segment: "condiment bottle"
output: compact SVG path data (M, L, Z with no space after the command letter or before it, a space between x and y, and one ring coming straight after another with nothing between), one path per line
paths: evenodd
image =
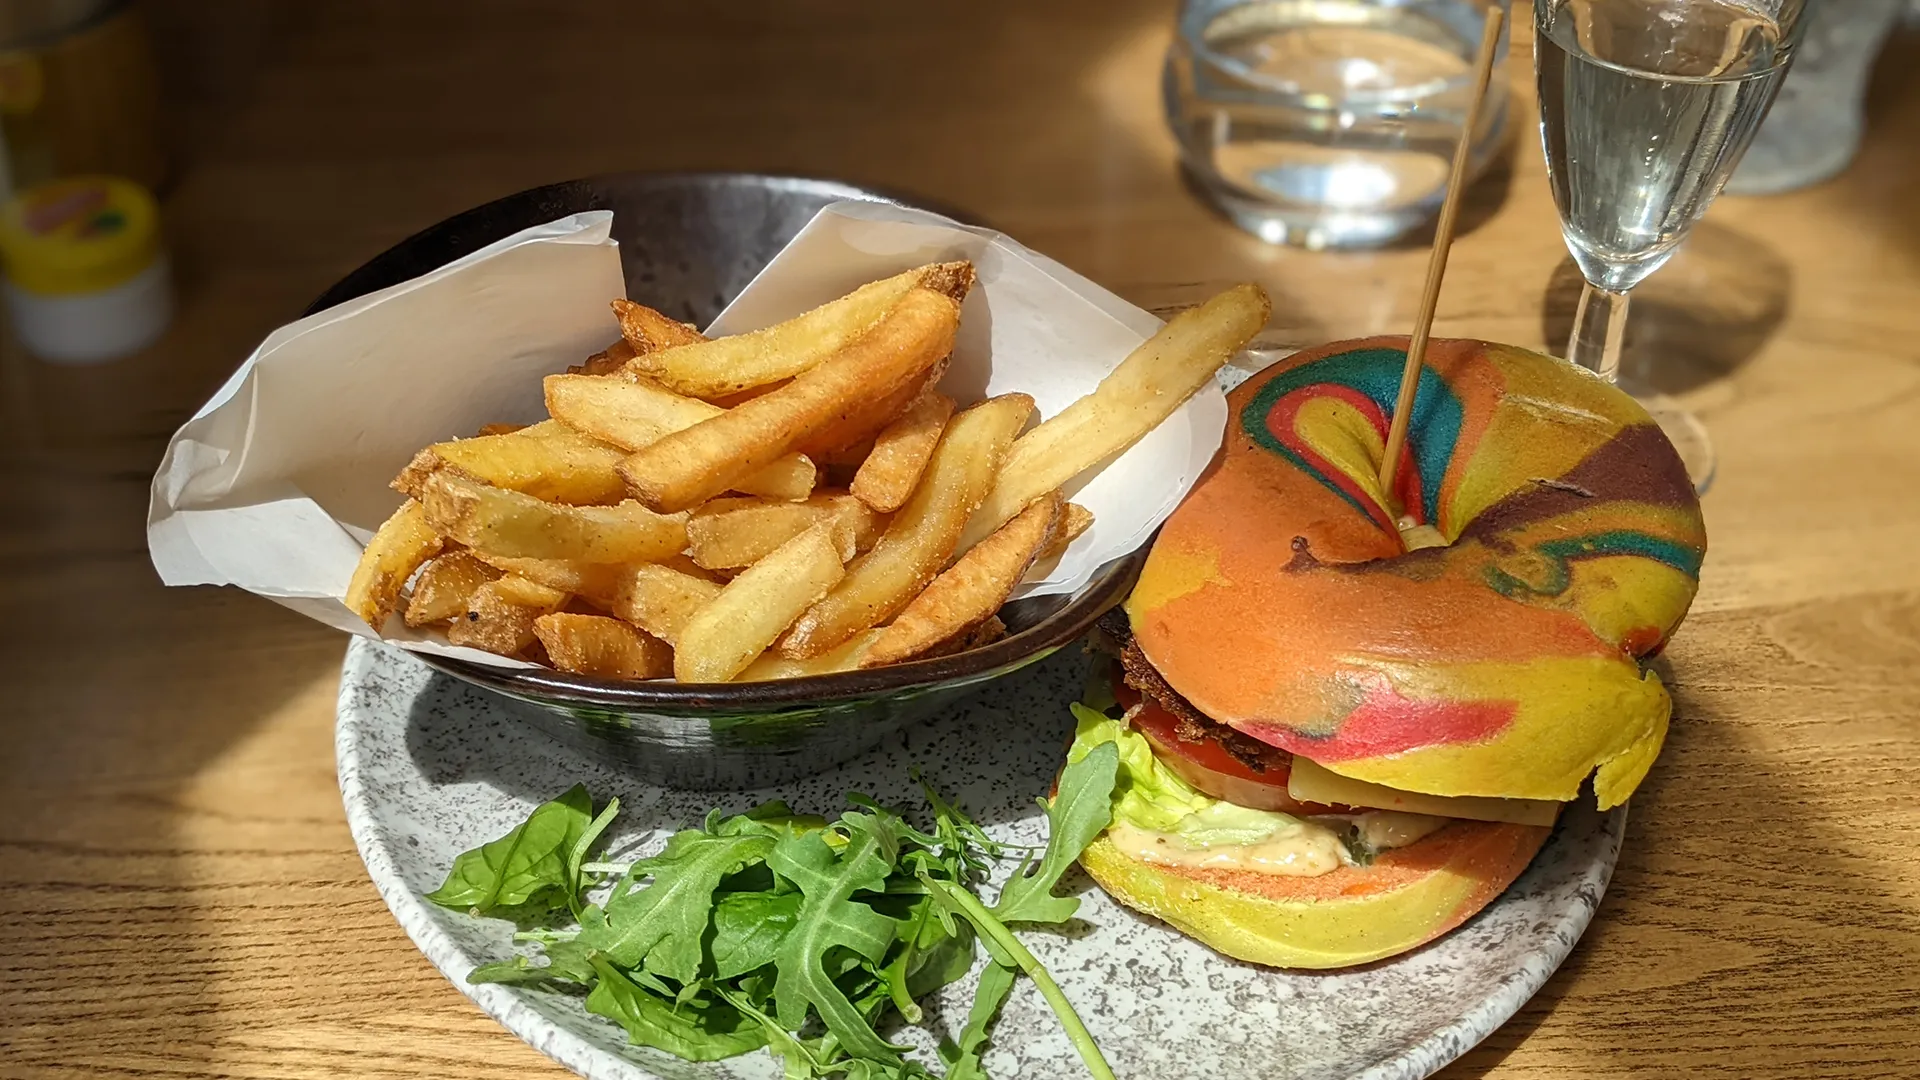
M4 257L5 281L0 286L15 332L30 352L45 360L66 363L92 363L118 359L155 342L172 319L173 299L169 267L161 242L157 205L145 188L116 177L88 176L50 182L19 193L0 209L0 256Z

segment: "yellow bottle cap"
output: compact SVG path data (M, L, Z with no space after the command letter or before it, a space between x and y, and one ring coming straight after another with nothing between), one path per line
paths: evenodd
M82 176L51 182L20 192L0 210L0 256L4 256L7 277L19 290L45 295L75 295L103 291L126 282L151 266L161 251L157 206L152 196L137 184L111 176Z

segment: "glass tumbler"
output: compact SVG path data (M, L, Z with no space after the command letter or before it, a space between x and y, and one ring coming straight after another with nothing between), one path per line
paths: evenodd
M1164 73L1165 108L1186 169L1199 191L1237 225L1267 241L1316 249L1366 247L1387 243L1432 220L1443 199L1472 90L1474 57L1489 7L1509 8L1510 0L1184 0ZM1469 165L1475 176L1494 158L1507 121L1507 96L1497 70L1492 92L1472 136ZM1508 51L1504 33L1497 61Z

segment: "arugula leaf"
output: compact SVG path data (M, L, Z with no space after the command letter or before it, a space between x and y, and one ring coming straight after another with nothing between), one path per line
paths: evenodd
M923 1017L917 999L961 978L970 970L974 957L975 935L969 923L944 917L940 899L931 895L919 896L901 924L913 928L900 934L899 944L878 974L892 1004L908 1023L919 1024Z
M767 1037L761 1025L724 1000L703 1006L676 1004L638 985L602 957L595 956L590 961L599 979L585 1000L585 1009L621 1024L634 1044L652 1046L689 1061L712 1061L734 1056L767 1044Z
M708 816L707 831L722 835L740 835L754 831L771 830L780 835L822 830L828 826L826 819L815 815L797 815L784 800L772 800L756 806L742 814L723 818L717 809Z
M715 890L722 878L766 857L776 842L771 836L759 833L720 836L695 828L675 834L660 854L636 862L628 875L633 880L651 876L651 883L642 889L617 888L604 907L603 918L589 919L583 913L580 943L603 954L615 964L630 969L644 967L652 973L687 984L698 980L704 955L702 945L713 911Z
M1056 1016L1094 1080L1115 1080L1114 1074L1089 1031L1046 968L1004 923L964 886L923 877L935 894L980 932L990 954L1000 966L1016 967L1033 981Z
M975 957L976 936L971 924L962 921L957 924L958 933L949 935L942 931L935 942L929 944L923 940L917 959L910 968L906 983L907 993L914 998L920 998L964 977L971 968Z
M612 822L619 810L619 799L611 798L601 812L589 822L569 849L566 857L565 870L568 891L567 898L569 907L577 918L580 913L582 896L587 886L583 870L583 864L590 849Z
M780 840L765 859L773 870L799 888L804 897L794 928L785 935L776 957L775 1014L782 1027L797 1031L804 1023L810 1003L828 1030L853 1056L897 1062L897 1048L883 1040L826 971L827 954L841 946L874 963L880 962L895 939L900 924L866 905L850 899L856 891L881 891L898 860L898 836L887 816L849 812L840 819L849 841L838 857L819 832L792 836Z
M945 1080L987 1080L980 1057L988 1042L989 1030L1015 983L1017 972L1014 968L990 961L981 973L967 1020L957 1044L942 1048L942 1058L949 1067Z
M1078 761L1070 763L1061 773L1055 798L1046 806L1050 834L1044 854L1031 874L1026 862L1004 887L992 912L1002 921L1059 924L1071 918L1080 906L1078 898L1054 896L1052 891L1061 876L1111 821L1111 796L1118 770L1118 748L1109 742L1096 747Z
M773 962L784 939L796 923L803 899L800 892L775 893L755 892L724 895L714 906L712 922L713 932L709 947L714 964L714 979L731 980Z
M561 796L536 808L522 824L496 840L457 856L443 885L426 896L429 901L449 908L469 910L482 915L525 918L535 916L560 903L574 904L574 878L569 865L570 854L582 839L593 817L591 799L583 785L576 785Z
M543 944L543 953L548 962L542 966L533 965L532 958L522 955L508 961L479 966L468 975L469 984L497 983L510 984L529 984L553 981L565 981L586 985L591 984L597 976L589 961L590 952L575 940L547 942Z

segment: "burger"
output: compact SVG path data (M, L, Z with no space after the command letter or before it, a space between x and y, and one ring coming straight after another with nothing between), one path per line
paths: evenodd
M1429 343L1395 492L1381 492L1376 478L1406 350L1405 339L1376 338L1300 352L1233 390L1224 449L1158 534L1120 620L1108 622L1114 677L1079 706L1071 760L1112 741L1120 759L1109 827L1081 856L1085 869L1113 897L1241 960L1287 968L1339 968L1409 951L1459 926L1510 886L1547 840L1563 806L1589 789L1602 810L1624 802L1647 773L1665 738L1672 702L1650 663L1680 624L1694 595L1706 539L1697 499L1678 456L1646 412L1619 390L1558 359L1475 340Z

